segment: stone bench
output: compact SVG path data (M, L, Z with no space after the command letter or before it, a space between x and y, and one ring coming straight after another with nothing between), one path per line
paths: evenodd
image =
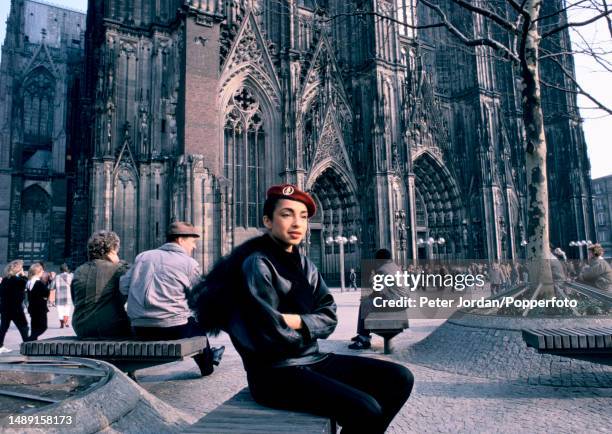
M612 328L608 327L571 327L573 328L537 329L523 329L521 334L528 347L532 347L540 353L552 354L608 364L612 364Z
M22 355L31 357L42 356L68 356L102 360L112 364L133 378L136 370L180 360L201 353L207 345L207 338L203 336L175 340L161 341L113 340L84 340L71 336L69 337L59 337L22 343L20 349Z
M364 327L372 333L379 335L384 338L384 353L389 355L392 351L391 344L391 339L409 327L409 323L406 309L399 311L377 311L369 313L364 322Z
M276 434L280 433L293 434L332 434L336 432L336 424L328 418L305 413L275 409L259 405L253 399L248 389L245 388L202 418L183 432L188 433L209 433L213 434L226 433L238 434L257 433Z

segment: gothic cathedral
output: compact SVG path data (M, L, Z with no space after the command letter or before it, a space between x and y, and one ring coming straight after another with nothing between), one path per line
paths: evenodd
M203 229L197 258L206 270L220 256L262 230L262 204L267 186L285 181L312 192L320 211L312 222L304 248L328 279L338 275L338 246L324 242L329 236L355 236L358 241L344 246L347 267L356 267L378 247L389 247L398 262L406 263L413 258L511 259L521 256L526 227L522 121L520 117L520 93L514 68L485 48L462 47L441 27L415 32L410 25L433 20L411 0L112 0L90 1L87 17L30 0L14 0L2 56L0 130L2 140L0 198L0 260L22 257L83 262L87 237L96 229L113 229L122 238L121 256L131 262L137 253L163 243L168 222L186 219ZM554 245L567 246L569 240L594 238L590 200L589 165L575 97L550 88L543 96L549 156L551 235ZM491 31L481 20L464 12L463 23L475 33ZM573 86L543 61L542 73L550 82ZM559 50L569 46L569 34L560 32L555 44ZM429 238L445 242L428 245Z

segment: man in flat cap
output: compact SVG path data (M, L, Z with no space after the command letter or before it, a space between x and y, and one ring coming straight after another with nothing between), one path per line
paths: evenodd
M166 243L158 248L140 253L136 258L133 265L120 281L120 291L128 296L127 312L136 337L146 340L170 340L205 335L204 331L200 328L189 307L187 300L193 286L201 280L201 270L197 261L190 256L195 249L197 240L200 236L199 232L191 223L178 221L171 224L167 232ZM203 353L194 357L203 376L212 374L215 353L208 347Z

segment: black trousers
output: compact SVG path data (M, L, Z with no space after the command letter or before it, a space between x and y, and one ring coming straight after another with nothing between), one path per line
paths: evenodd
M370 336L370 330L365 328L365 319L368 315L373 309L372 301L370 297L361 300L360 303L358 315L357 330L357 334L363 336Z
M37 340L39 336L43 334L48 328L47 312L39 311L30 311L31 325L31 331L28 340L32 341Z
M0 347L4 346L4 340L7 332L10 326L11 321L15 324L20 334L23 342L28 340L28 325L26 317L23 309L18 309L14 311L4 311L0 313Z
M173 340L207 335L199 326L197 322L194 318L189 318L187 324L171 327L133 327L135 336L139 339L151 341L158 340ZM213 354L207 341L207 346L202 353L192 357L200 369L202 376L209 375L213 372Z
M412 373L405 367L392 362L356 356L330 354L322 361L314 364L290 367L248 370L249 389L257 403L271 407L306 412L334 418L342 427L342 434L356 433L371 434L383 433L411 394L414 381Z

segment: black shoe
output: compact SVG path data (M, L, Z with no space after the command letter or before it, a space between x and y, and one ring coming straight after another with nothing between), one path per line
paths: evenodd
M220 346L222 347L215 347L211 348L212 352L212 360L213 365L218 366L220 363L222 359L225 350L225 346Z
M362 350L369 349L371 346L371 342L368 340L364 341L362 340L358 340L352 344L351 343L348 347L349 349L358 350Z
M201 353L194 356L193 358L200 370L202 377L211 375L214 371L214 366L219 364L223 355L225 348L224 346L217 348L212 348L208 347Z
M368 341L371 339L371 335L359 335L359 334L350 339L354 342L361 341Z
M203 377L211 375L214 371L214 368L212 364L198 364L198 366L200 370L201 376Z

